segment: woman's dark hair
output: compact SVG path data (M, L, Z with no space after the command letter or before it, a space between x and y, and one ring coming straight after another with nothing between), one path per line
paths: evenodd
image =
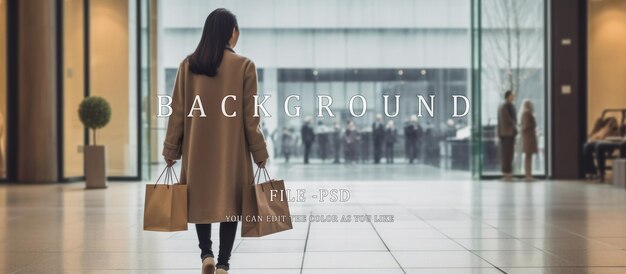
M601 117L596 120L596 121L590 135L592 135L596 133L602 129L603 128L608 127L610 128L609 132L610 131L609 135L614 135L613 133L617 132L619 129L617 125L618 125L617 119L614 117L607 117L605 118Z
M234 30L238 30L238 25L236 17L228 10L223 8L219 8L210 13L206 19L201 39L195 51L188 57L189 65L189 69L196 74L203 74L212 77L217 76L217 70L222 61L225 48L227 47Z

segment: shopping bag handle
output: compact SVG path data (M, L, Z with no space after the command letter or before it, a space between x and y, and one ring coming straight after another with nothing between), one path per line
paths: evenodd
M265 167L258 167L254 175L254 177L257 185L258 184L259 184L261 178L261 174L260 171L263 170L263 174L262 172L265 181L273 181L269 175Z
M172 166L166 166L157 179L154 185L154 189L156 187L164 173L165 177L163 181L168 189L170 184L174 185L174 177L176 180L176 184L180 183L175 171Z
M257 168L256 170L252 181L253 185L256 184L258 184L260 180L260 172L261 168Z
M261 177L260 170L263 170L264 177L266 181L270 183L271 189L275 189L274 185L273 184L274 180L270 177L269 173L265 167L258 167L255 173L256 184L260 184L259 183ZM264 186L261 184L262 191L264 191Z

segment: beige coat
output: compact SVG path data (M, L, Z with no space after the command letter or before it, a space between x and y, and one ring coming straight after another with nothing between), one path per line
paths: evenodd
M188 185L188 223L212 223L226 221L227 216L239 216L242 212L242 186L252 183L253 177L252 160L259 162L269 158L260 124L260 118L254 116L254 101L253 96L257 94L257 77L255 65L252 61L226 49L216 77L193 74L189 69L188 61L184 60L179 67L173 91L171 104L172 112L169 118L163 153L166 158L178 159L182 158L180 181ZM201 117L201 110L193 110L193 117L188 117L196 95L200 96L206 117ZM236 96L236 100L228 98L225 105L227 114L236 113L237 117L227 117L222 114L222 99L230 94Z
M534 116L532 112L528 111L523 111L521 117L521 125L520 123L521 131L521 137L522 151L525 153L529 153L533 154L538 152L538 147L536 131L537 124Z

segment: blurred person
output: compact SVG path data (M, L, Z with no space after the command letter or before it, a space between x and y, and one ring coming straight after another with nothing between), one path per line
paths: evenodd
M315 135L314 130L311 124L312 122L312 117L309 116L305 118L305 121L301 128L301 136L302 142L304 146L304 164L308 164L309 162L310 153L312 145L315 140Z
M598 178L600 182L604 182L606 170L606 159L611 155L617 150L619 151L619 158L624 159L626 158L626 136L621 136L620 138L616 138L611 140L605 140L597 142L596 147L596 159L599 178ZM626 127L623 124L622 127Z
M317 142L319 155L323 163L324 162L328 156L330 147L329 148L330 130L321 120L318 123L316 135Z
M501 167L504 180L509 181L513 179L512 171L513 163L515 139L517 134L517 125L516 112L514 104L516 94L511 90L506 90L504 97L505 101L500 106L498 110L498 136L500 141L501 153Z
M280 156L282 144L281 143L281 138L283 130L282 130L278 127L276 127L272 132L270 135L270 138L273 145L272 147L273 153L272 157L278 157L279 154Z
M385 153L386 163L393 163L394 161L394 146L397 140L397 131L394 124L393 120L389 120L387 123L385 130L384 140L385 144Z
M265 122L261 122L261 127L263 134L266 138L266 143L268 152L271 152L270 157L275 157L278 155L275 153L276 149L276 143L274 139L274 137L267 127L266 128Z
M254 117L255 104L253 98L257 93L257 74L255 65L249 58L236 54L233 49L238 42L239 30L236 17L227 9L215 9L206 19L200 41L195 51L180 63L173 90L171 108L162 154L168 167L174 165L178 159L182 159L180 182L188 185L188 223L195 223L201 254L203 273L211 273L225 274L229 269L229 262L237 229L237 222L228 222L228 216L242 216L242 192L244 186L253 180L252 162L261 167L265 166L269 157L259 117ZM184 106L193 106L198 92L221 98L232 94L242 99L240 103L232 105L233 110L245 116L239 119L232 119L222 115L219 100L205 100L206 118L187 114L189 110ZM219 234L220 242L217 263L215 263L211 237L211 224L220 222Z
M357 161L357 152L360 136L359 138L359 133L353 121L349 120L347 124L344 136L345 140L345 153L346 163L353 163Z
M409 152L409 142L406 141L407 137L406 135L407 133L407 129L409 125L409 121L407 120L403 122L403 134L405 141L403 142L404 144L405 159L409 159L408 150Z
M294 144L295 142L294 129L285 127L283 130L281 137L281 148L283 156L285 159L285 163L289 163L289 161L290 157L293 152Z
M534 113L534 106L530 100L524 100L522 103L519 117L520 121L521 140L522 152L525 154L524 161L525 178L528 182L533 180L532 173L532 160L533 154L538 153L537 135L536 130L537 125Z
M449 119L446 121L445 128L445 134L444 134L446 138L452 138L456 137L457 131L457 126L454 120L453 119Z
M332 136L334 152L334 159L333 163L335 164L340 163L340 157L341 141L342 143L341 136L341 128L338 122L334 122L333 127Z
M359 144L357 150L357 158L360 163L367 163L371 159L372 155L370 155L372 150L372 135L371 128L368 124L367 126L360 127L362 128L357 127L357 130L359 138Z
M419 133L420 129L417 121L418 120L416 115L411 115L409 121L404 128L405 144L406 153L410 163L412 164L417 157L417 150Z
M604 170L600 171L600 175L593 159L599 157L596 153L599 145L601 147L600 151L605 152L606 145L602 145L607 138L608 137L616 134L619 130L617 120L613 117L603 118L597 120L591 132L588 137L587 142L583 144L583 165L585 176L586 178L591 180L598 179L603 179L604 174ZM599 156L602 160L602 169L605 169L604 156Z
M423 128L423 131L421 141L418 145L418 156L417 158L427 164L438 165L440 160L440 155L437 130L436 126L431 121L427 121Z
M381 114L376 114L375 121L372 125L372 135L374 151L374 163L379 164L382 156L383 144L385 137L385 126L383 125L382 116Z

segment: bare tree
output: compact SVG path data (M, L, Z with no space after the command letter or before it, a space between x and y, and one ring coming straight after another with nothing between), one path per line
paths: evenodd
M531 68L533 60L537 60L537 55L542 53L543 37L543 0L483 0L483 43L487 46L483 50L483 63L485 67L483 71L485 78L497 87L499 91L512 90L519 91L522 84L535 70Z

